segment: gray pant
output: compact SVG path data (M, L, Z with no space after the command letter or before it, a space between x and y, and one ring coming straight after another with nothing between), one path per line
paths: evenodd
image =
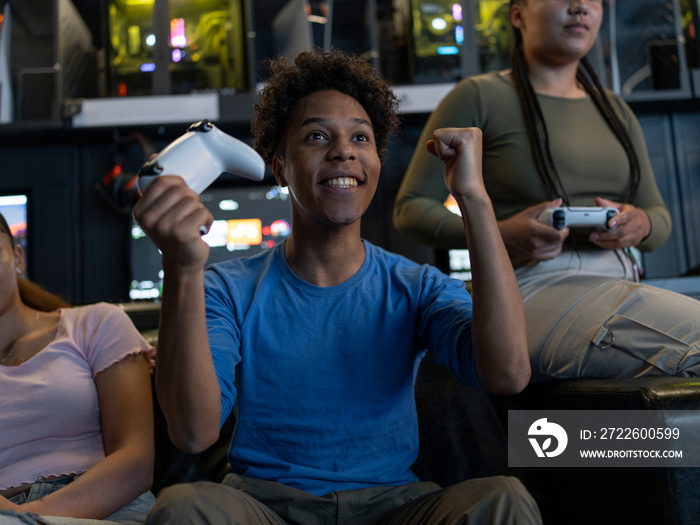
M516 478L499 476L466 481L442 490L436 484L422 482L393 487L374 487L336 492L323 496L315 496L306 492L274 482L261 481L230 473L221 484L206 482L174 485L161 491L147 523L151 525L205 524L216 525L352 525L505 524L541 524L541 517L535 501Z
M700 302L684 295L634 282L632 266L624 254L609 251L564 253L553 260L517 268L516 273L524 301L528 326L528 342L534 381L550 378L626 378L657 375L700 376Z

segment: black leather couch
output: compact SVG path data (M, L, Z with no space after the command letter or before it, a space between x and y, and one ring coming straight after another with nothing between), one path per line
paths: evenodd
M519 477L537 500L546 525L609 524L691 525L700 523L700 468L509 468L507 458L507 413L509 409L621 409L656 409L695 410L700 408L700 381L664 377L615 381L595 380L567 380L531 385L518 396L498 398L455 381L444 368L428 356L421 365L416 388L416 399L419 413L421 450L413 469L421 479L430 479L444 486L466 479L499 474L509 474ZM170 443L162 414L156 405L156 465L154 491L178 481L221 480L227 471L225 453L234 422L228 420L218 443L203 453L192 456L181 453Z

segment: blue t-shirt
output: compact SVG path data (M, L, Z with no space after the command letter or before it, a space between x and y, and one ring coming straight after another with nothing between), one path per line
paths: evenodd
M417 480L410 468L418 454L418 429L414 395L414 384L418 365L427 348L434 352L435 360L446 365L458 379L477 386L471 339L472 301L463 284L426 265L420 265L365 242L366 256L363 265L351 279L333 287L317 287L295 276L285 259L283 243L257 256L214 264L205 274L207 319L209 340L222 394L222 425L236 402L237 422L228 455L233 472L259 479L272 480L319 495L335 491L379 485L397 485Z

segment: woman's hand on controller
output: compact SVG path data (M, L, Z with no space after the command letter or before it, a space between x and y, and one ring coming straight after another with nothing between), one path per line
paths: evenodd
M619 214L612 218L608 224L610 231L594 231L589 237L590 241L604 249L619 249L636 246L646 237L648 236L651 230L651 223L648 215L641 209L630 204L620 203L599 197L595 197L595 202L596 206L607 207L612 207L619 210Z
M558 207L562 205L562 198L551 201L546 201L525 209L507 219L498 222L505 246L510 256L532 260L545 260L554 258L561 253L563 242L569 234L569 229L558 230L552 227L539 222L538 217L544 210Z

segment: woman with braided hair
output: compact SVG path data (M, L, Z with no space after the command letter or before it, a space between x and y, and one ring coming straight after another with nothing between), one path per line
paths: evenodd
M639 283L638 268L630 251L633 246L643 252L659 248L670 234L671 220L656 185L640 124L622 99L603 89L586 56L593 45L602 22L602 0L510 0L510 19L515 33L511 69L464 79L448 94L428 120L396 199L393 224L402 232L438 249L467 248L459 233L460 219L442 206L446 198L440 167L421 146L436 128L473 126L483 129L483 170L486 187L495 207L499 227L516 272L526 309L533 380L570 377L618 378L651 375L698 375L700 368L700 301ZM609 230L569 228L558 230L537 220L542 211L560 206L614 206L620 212L608 222Z

